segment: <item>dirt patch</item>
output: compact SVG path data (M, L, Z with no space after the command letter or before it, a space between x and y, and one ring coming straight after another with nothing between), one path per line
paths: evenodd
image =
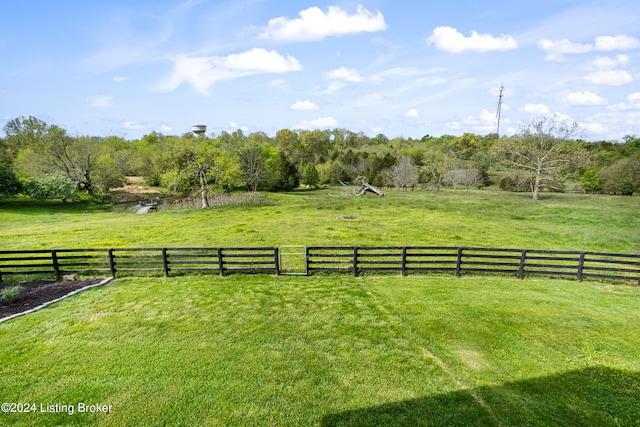
M485 364L482 355L478 352L471 350L459 350L458 353L460 356L462 361L470 368L474 370L479 370L483 368Z
M45 303L59 298L73 291L95 284L99 283L104 279L92 279L88 280L65 280L61 281L49 280L40 280L21 284L25 289L14 303L9 304L4 301L0 301L0 318L6 317L32 309ZM17 284L5 284L0 286L0 290L6 287L14 286Z
M148 199L154 196L158 196L164 194L165 190L160 187L144 186L144 178L137 176L128 176L126 177L127 184L122 187L112 189L110 192L114 202L134 202Z

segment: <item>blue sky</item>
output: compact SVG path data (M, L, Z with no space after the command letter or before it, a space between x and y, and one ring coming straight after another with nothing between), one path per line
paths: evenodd
M626 135L640 135L640 7L636 0L602 0L467 1L429 2L421 0L299 1L269 0L111 0L107 1L65 0L3 0L0 6L0 126L15 117L32 115L79 135L119 135L131 140L153 131L179 135L190 130L191 123L207 123L209 132L242 130L246 133L261 131L273 136L281 128L298 129L343 128L373 136L381 132L389 137L474 133L482 135L495 131L499 87L504 86L500 134L515 134L535 117L554 113L581 124L584 140L620 140Z

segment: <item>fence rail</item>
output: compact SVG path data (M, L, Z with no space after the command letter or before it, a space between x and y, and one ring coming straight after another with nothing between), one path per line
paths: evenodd
M578 281L585 278L612 279L640 282L640 255L598 252L469 247L421 246L395 247L319 246L303 247L304 274L311 275L318 273L347 273L356 276L363 274L394 273L404 275L415 273L449 272L457 276L469 273L511 274L519 278L535 275L575 277ZM208 248L143 248L12 250L0 251L0 283L5 275L53 275L57 280L68 274L132 275L141 273L169 276L173 274L198 273L230 274L239 273L289 274L291 270L281 264L280 247L212 247Z

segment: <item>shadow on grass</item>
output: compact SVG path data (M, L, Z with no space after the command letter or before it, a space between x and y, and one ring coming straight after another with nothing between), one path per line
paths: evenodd
M604 367L593 367L557 375L486 387L388 404L327 415L322 419L322 426L486 426L501 425L516 426L520 425L537 426L640 426L640 372L630 372Z

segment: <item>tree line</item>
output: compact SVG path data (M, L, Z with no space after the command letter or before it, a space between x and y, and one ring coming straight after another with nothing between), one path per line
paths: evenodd
M557 117L538 117L515 135L497 138L495 134L483 136L467 133L460 136L446 135L438 137L427 135L419 139L398 137L391 139L381 133L373 137L343 129L321 130L299 130L281 129L273 137L259 131L246 135L240 130L202 136L187 133L177 136L152 132L135 141L116 136L98 137L70 135L65 129L33 117L17 117L4 125L5 138L0 139L0 198L21 194L43 199L77 200L79 191L104 201L110 189L123 185L126 176L143 176L147 185L157 185L176 192L201 192L204 208L210 191L260 190L277 191L294 189L302 185L311 186L366 181L375 186L392 186L403 190L419 188L437 191L443 187L471 189L496 183L504 191L530 191L536 200L542 191L564 191L629 195L640 191L640 138L631 135L618 142L605 141L587 142L577 138L578 126Z

